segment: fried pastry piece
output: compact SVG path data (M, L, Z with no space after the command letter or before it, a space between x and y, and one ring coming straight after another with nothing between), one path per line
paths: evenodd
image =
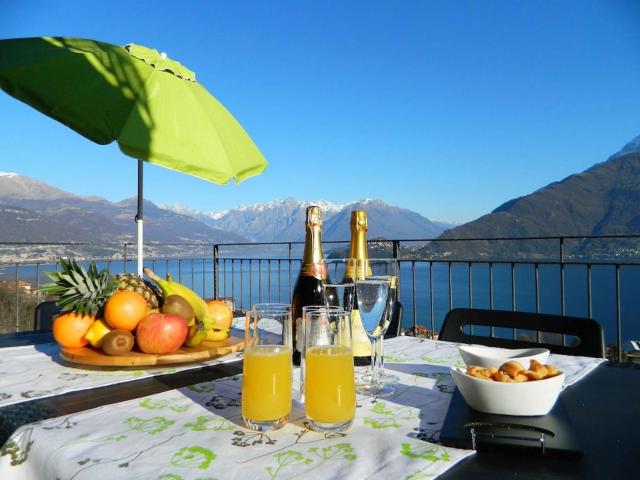
M523 382L527 382L529 379L529 377L523 373L521 372L519 372L513 379L514 381L519 383Z
M491 379L498 382L506 382L511 379L511 377L501 371L497 371L491 375Z
M556 376L560 374L561 372L555 367L552 365L549 364L545 365L545 366L547 370L547 374L545 378L548 378Z
M470 366L467 367L467 369L466 373L473 376L473 375L477 374L481 371L485 369L482 367L470 365Z
M482 367L476 366L467 366L467 374L471 376L485 380L491 380L491 374L493 373L490 369L486 369ZM496 371L496 369L492 369Z
M529 370L534 372L539 375L541 380L547 376L547 368L536 360L532 359L530 362L530 365Z
M522 372L521 373L527 376L530 381L542 380L544 377L541 373L530 370L526 370Z
M511 377L515 379L519 372L526 370L519 362L515 361L510 361L505 363L500 366L499 370L505 373Z

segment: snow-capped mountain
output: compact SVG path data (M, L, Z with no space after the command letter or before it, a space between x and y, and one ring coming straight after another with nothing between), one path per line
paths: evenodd
M133 220L137 206L137 199L128 199L115 203L96 196L80 196L57 188L33 178L15 173L0 172L0 242L68 242L119 243L136 241L136 226ZM149 242L184 243L247 242L246 238L236 234L222 231L189 216L162 209L145 199L145 240Z
M435 223L412 211L388 205L379 200L367 199L341 204L337 204L326 200L302 201L287 199L249 205L222 211L199 211L180 205L163 205L162 207L182 214L189 215L214 227L238 234L259 242L298 241L304 239L304 231L305 211L308 206L315 205L320 207L324 216L324 240L348 240L350 233L349 220L351 211L355 209L364 209L368 212L369 222L369 238L435 238L449 226L440 222Z

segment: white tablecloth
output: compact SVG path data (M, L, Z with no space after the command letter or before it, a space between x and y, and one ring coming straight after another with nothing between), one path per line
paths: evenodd
M238 352L215 359L196 363L151 367L95 367L71 364L59 357L59 345L52 343L28 346L14 347L0 349L0 407L34 399L48 397L70 392L115 384L154 376L174 373L186 370L238 360L242 358L242 353Z
M305 426L303 406L295 402L291 422L278 431L264 435L244 429L240 413L240 376L196 385L23 426L16 431L0 451L0 479L65 479L122 478L172 480L203 479L330 479L415 479L433 478L473 452L439 446L437 442L454 386L448 367L461 364L455 344L405 337L399 337L386 342L387 366L401 377L395 397L382 399L359 397L355 425L349 433L328 435L311 432ZM600 360L553 355L549 361L567 373L567 384L577 381L598 365Z

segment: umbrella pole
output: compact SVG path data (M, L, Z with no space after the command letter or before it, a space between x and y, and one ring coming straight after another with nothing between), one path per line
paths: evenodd
M138 186L137 209L136 219L137 227L137 274L142 278L143 272L143 161L138 159Z

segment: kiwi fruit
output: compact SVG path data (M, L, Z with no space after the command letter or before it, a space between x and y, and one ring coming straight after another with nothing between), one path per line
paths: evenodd
M131 332L124 330L116 329L108 333L103 337L102 344L102 350L109 355L122 355L131 351L134 345L134 337Z
M189 323L195 318L195 312L189 302L179 295L170 295L166 297L165 296L162 308L162 313L176 315L185 319Z

